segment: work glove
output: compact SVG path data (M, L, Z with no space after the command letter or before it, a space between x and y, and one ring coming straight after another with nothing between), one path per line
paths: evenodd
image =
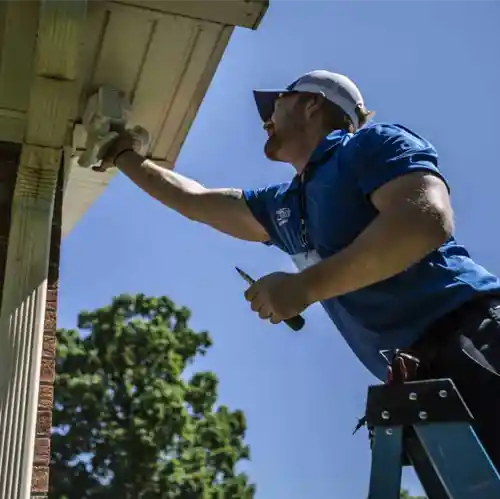
M117 157L126 151L132 150L140 154L145 154L145 150L149 141L149 134L144 128L137 126L131 129L119 131L117 137L115 138L105 145L103 151L101 152L102 160L100 164L92 167L93 170L99 172L104 172L115 166L115 161Z

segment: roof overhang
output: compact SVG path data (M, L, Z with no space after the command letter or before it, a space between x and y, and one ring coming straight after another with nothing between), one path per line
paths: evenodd
M88 98L99 86L106 85L122 90L132 105L129 124L139 124L148 130L153 138L147 156L167 167L172 168L208 88L235 26L256 29L268 7L268 0L193 0L179 1L157 0L131 0L109 1L94 0L87 2L87 11L83 27L68 23L67 29L83 33L81 54L78 61L67 61L78 68L75 79L61 99L67 99L70 120L64 142L67 176L63 209L63 237L71 230L88 208L105 189L115 172L99 173L81 167L69 159L72 151L80 149L85 141L85 133L79 123ZM30 96L33 84L31 74L34 45L39 27L37 23L40 2L35 0L18 1L0 2L0 39L2 43L0 74L0 140L22 143L25 139Z

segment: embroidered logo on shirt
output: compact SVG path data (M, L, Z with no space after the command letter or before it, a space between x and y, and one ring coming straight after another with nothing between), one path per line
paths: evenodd
M281 226L287 223L291 214L291 210L288 208L281 208L276 211L276 219L279 226Z

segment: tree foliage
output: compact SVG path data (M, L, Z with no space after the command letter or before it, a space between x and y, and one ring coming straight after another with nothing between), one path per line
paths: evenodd
M216 406L218 380L212 372L198 372L186 380L186 368L199 355L204 355L212 344L208 332L195 332L188 327L190 312L185 308L178 308L166 297L152 298L139 295L116 297L110 306L79 314L77 330L58 330L57 365L53 425L50 497L55 499L111 498L132 499L249 499L254 496L254 486L248 483L246 475L235 470L239 462L249 458L249 449L244 443L246 421L242 411L231 411L225 406Z
M400 499L427 499L423 496L412 496L410 495L408 490L403 489L400 493Z

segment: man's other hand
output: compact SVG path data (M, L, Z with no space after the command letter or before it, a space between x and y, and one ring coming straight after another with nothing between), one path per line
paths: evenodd
M300 274L280 272L275 272L261 278L248 288L245 294L245 298L250 302L252 310L258 313L259 317L263 319L269 319L271 323L276 324L299 314L311 304L308 297L308 293L300 278Z

